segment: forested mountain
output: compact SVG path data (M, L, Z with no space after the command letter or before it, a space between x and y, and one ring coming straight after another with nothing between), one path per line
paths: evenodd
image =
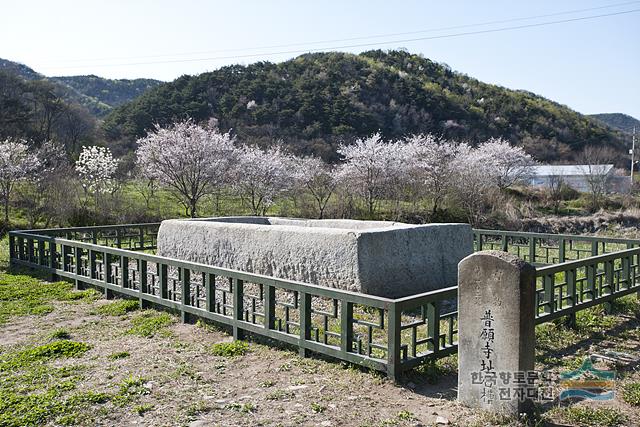
M151 79L135 79L131 80L123 79L107 79L92 75L86 76L46 77L25 65L0 58L0 71L7 71L18 75L27 80L48 80L56 86L56 90L66 101L79 104L84 107L92 114L97 117L102 117L116 107L132 100L147 90L160 84L160 81Z
M620 113L604 113L600 114L594 114L590 116L612 128L631 134L635 126L637 132L640 132L640 120L628 115Z
M623 135L586 116L533 93L487 84L422 57L403 51L386 51L374 50L357 55L345 53L324 53L306 54L282 63L260 62L246 66L236 65L194 76L184 76L150 90L135 100L115 109L105 119L103 129L116 151L125 152L134 149L136 138L142 136L157 123L163 125L188 117L204 122L214 118L223 130L233 129L239 139L268 144L280 139L292 146L297 153L315 153L329 160L336 159L335 147L341 141L380 131L386 139L414 133L427 132L474 143L493 136L502 136L523 147L541 161L553 161L570 158L588 144L607 145L623 151Z

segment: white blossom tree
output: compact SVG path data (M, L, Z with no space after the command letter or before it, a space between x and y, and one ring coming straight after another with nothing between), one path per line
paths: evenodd
M456 174L455 159L459 152L459 144L437 139L432 134L411 136L406 142L406 166L409 170L408 174L413 190L414 197L426 196L432 201L432 215L434 215L449 192L452 183Z
M395 142L387 143L383 142L379 133L370 137L356 140L354 144L348 145L340 145L337 152L344 157L344 162L339 169L338 176L340 182L347 190L364 198L369 216L373 216L381 201L386 197L392 197L397 190L403 174L406 170L404 159L405 150L403 144Z
M455 172L451 185L451 190L458 203L463 209L470 224L477 225L481 220L488 197L491 192L498 189L494 177L498 175L497 171L492 169L492 163L487 164L486 159L478 150L472 148L466 144L459 144L457 147L457 153L455 158L452 163Z
M68 189L73 172L63 144L52 141L44 141L38 149L33 152L39 163L27 179L30 185L19 186L18 191L20 205L24 210L24 214L29 221L30 228L34 228L38 222L42 221L47 228L51 221L69 207L69 193Z
M110 192L115 184L114 179L118 164L118 160L113 158L110 148L95 146L83 146L82 150L75 164L75 168L86 192L95 195L97 203L97 197L101 194Z
M244 146L239 149L238 163L233 180L233 187L240 195L244 203L250 207L254 215L265 215L267 210L279 196L283 195L293 188L296 176L294 159L282 151L278 145L264 151L257 147L251 146Z
M337 184L334 172L330 166L320 159L315 157L295 158L297 178L300 185L303 189L309 191L316 203L318 210L318 217L322 220L328 202L335 189Z
M10 198L16 183L26 178L38 168L39 162L37 155L30 151L27 142L22 140L5 139L4 141L0 141L0 196L2 197L4 208L4 222L9 223L9 212Z
M196 217L198 204L202 197L212 192L215 188L228 182L230 169L236 157L236 150L233 137L228 133L223 133L212 127L202 127L189 120L164 128L158 126L145 137L138 140L137 163L144 176L167 186L184 207L187 216Z
M514 147L505 140L498 138L491 138L478 146L475 155L487 164L487 171L492 173L492 178L500 190L504 190L529 177L531 173L531 167L534 163L533 158L520 147Z

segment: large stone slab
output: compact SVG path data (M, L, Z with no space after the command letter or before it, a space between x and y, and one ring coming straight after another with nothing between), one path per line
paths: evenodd
M516 415L531 408L531 400L535 394L536 374L534 368L535 333L534 329L535 297L535 267L508 253L495 251L482 251L469 256L459 263L458 316L458 357L459 361L458 384L458 400L466 405L508 415Z
M473 242L472 230L468 224L440 224L412 225L394 222L343 220L311 220L268 217L224 217L192 220L168 220L162 222L158 236L158 255L326 286L393 298L455 285L457 280L457 263L472 252Z

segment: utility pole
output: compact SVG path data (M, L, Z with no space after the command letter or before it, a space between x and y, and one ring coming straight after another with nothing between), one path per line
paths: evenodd
M632 143L632 149L630 150L631 158L631 164L630 183L631 185L630 190L632 190L634 182L634 161L635 147L636 133L636 129L634 126L633 130Z

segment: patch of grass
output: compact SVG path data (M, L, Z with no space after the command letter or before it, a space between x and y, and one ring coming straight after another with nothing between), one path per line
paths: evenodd
M44 315L53 311L52 301L72 301L82 299L94 299L95 290L74 291L71 284L64 282L47 283L27 275L12 274L0 272L0 325L6 323L11 316Z
M417 420L417 419L414 414L408 411L400 411L396 416L397 419L403 421L413 421Z
M572 406L570 407L560 408L552 413L560 416L564 422L568 422L578 426L591 427L617 427L625 424L627 419L625 415L613 408L596 408L584 406Z
M154 405L150 404L140 404L142 405L138 405L134 406L134 410L138 415L142 416L146 413L154 409Z
M622 396L625 402L631 405L636 406L640 406L640 382L633 382L635 383L630 383L623 386L623 392Z
M266 388L272 387L275 384L274 381L270 380L266 380L259 383L259 387Z
M49 362L57 359L79 357L91 347L85 343L63 340L2 354L0 362L0 426L36 426L45 425L56 419L56 424L67 425L81 422L91 424L85 415L79 415L88 407L104 403L109 400L109 395L90 391L74 392L78 383L82 380L84 367L77 365L69 365L62 367L52 367Z
M595 306L576 312L576 327L579 332L588 333L601 333L613 327L615 323L615 317L606 315L602 306Z
M310 406L313 413L322 413L326 410L326 406L321 405L321 404L314 402L312 402Z
M279 389L268 394L266 397L267 400L272 400L276 401L281 400L287 400L292 398L296 396L295 395L294 393L290 391Z
M414 372L422 377L430 384L436 384L442 376L451 375L457 373L457 355L453 355L445 358L434 361L433 360L429 360L415 368L414 367Z
M553 351L568 346L577 342L581 339L580 335L575 331L566 327L558 322L549 322L536 326L536 350L545 351L543 352Z
M612 312L615 313L625 314L632 315L640 315L640 300L637 296L633 295L628 295L621 298L616 299L611 302Z
M237 340L237 341L217 343L211 346L210 351L213 355L223 357L235 357L244 355L249 352L249 345L243 341Z
M139 377L130 376L124 379L119 385L119 392L114 396L113 401L117 406L124 406L138 398L140 396L149 394L149 389L145 385L147 381L145 378L138 376Z
M121 351L123 352L116 352L109 355L108 358L110 360L117 360L126 358L130 356L130 353L125 351Z
M170 314L153 310L147 310L142 312L131 320L132 326L126 333L132 335L136 335L149 338L154 336L168 326L175 322L175 320Z
M138 301L132 300L119 300L100 306L95 312L98 314L112 316L121 316L133 311L138 310L140 305Z
M78 357L82 355L91 348L87 343L77 342L66 340L56 341L36 347L29 348L2 358L0 361L0 372L18 369L20 369L29 364L64 357Z
M49 335L50 339L65 340L67 340L71 338L71 336L69 332L62 328L59 328L54 331Z
M255 411L256 410L256 406L254 404L250 403L238 404L240 403L230 403L224 406L224 408L236 411L243 413L250 413Z

